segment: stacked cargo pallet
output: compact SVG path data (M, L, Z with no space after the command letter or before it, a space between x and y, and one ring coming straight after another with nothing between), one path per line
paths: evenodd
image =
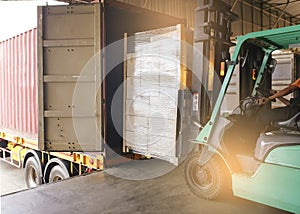
M134 40L134 53L128 54L127 59L126 90L126 96L125 139L125 146L137 153L166 160L176 165L178 163L176 155L176 135L178 92L179 89L186 88L191 80L188 76L189 74L182 64L184 46L181 41L184 36L185 32L182 25L179 25L150 31L136 33Z

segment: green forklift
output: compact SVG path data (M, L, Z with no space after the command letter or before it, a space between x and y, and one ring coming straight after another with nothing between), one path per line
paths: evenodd
M192 153L186 162L185 173L187 184L193 193L202 198L211 200L217 198L230 187L234 196L243 198L291 212L300 214L300 112L286 121L274 121L272 126L263 131L259 125L253 125L261 108L272 108L270 103L263 106L257 105L257 99L268 96L271 88L272 73L276 65L276 60L272 59L272 52L276 50L296 48L300 47L300 25L292 26L251 33L238 37L235 49L231 59L226 62L227 67L221 87L210 115L196 139L192 142L199 145L198 151ZM236 65L240 67L240 105L230 114L222 114L221 107ZM299 70L294 73L293 79L299 78L300 72Z

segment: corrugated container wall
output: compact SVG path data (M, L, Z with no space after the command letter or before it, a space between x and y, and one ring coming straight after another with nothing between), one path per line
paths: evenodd
M137 6L147 9L151 10L165 14L183 19L186 21L186 25L189 29L193 29L194 23L194 12L196 8L197 4L197 0L118 0L118 1Z
M286 26L289 26L293 24L290 20L283 15L277 14L269 10L265 10L244 0L222 0L232 6L232 12L236 13L240 18L238 21L234 22L232 28L233 32L233 36L243 35L250 32L263 30ZM118 1L137 6L183 19L184 19L188 28L194 30L194 12L197 6L197 0L118 0Z
M0 100L1 98L0 107L0 130L14 134L18 134L22 137L28 137L33 139L37 139L37 54L36 46L37 47L36 29L33 29L26 32L1 42L0 43Z

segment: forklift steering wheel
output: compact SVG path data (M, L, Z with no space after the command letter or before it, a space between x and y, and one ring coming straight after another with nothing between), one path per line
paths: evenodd
M257 86L256 91L258 96L261 97L267 97L271 95L270 92L267 91L258 87Z
M235 115L234 117L236 118L232 119L233 123L235 121L238 115L240 116L238 117L244 116L248 117L249 116L254 112L255 112L258 106L256 100L257 102L257 97L254 97L251 96L247 97L240 102L239 106L235 109L231 115L231 116Z

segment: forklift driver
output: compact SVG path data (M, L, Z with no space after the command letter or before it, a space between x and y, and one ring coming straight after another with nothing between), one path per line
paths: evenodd
M259 105L263 105L271 101L272 100L277 98L287 106L283 107L280 107L272 109L267 108L261 109L263 110L259 112L258 122L262 125L266 126L271 124L270 123L273 121L284 121L289 119L299 112L300 112L300 95L298 95L298 97L290 99L290 101L284 98L283 96L287 95L295 91L300 88L300 78L298 78L298 79L287 87L277 92L274 89L270 91L274 94L273 95L259 99L258 102Z

